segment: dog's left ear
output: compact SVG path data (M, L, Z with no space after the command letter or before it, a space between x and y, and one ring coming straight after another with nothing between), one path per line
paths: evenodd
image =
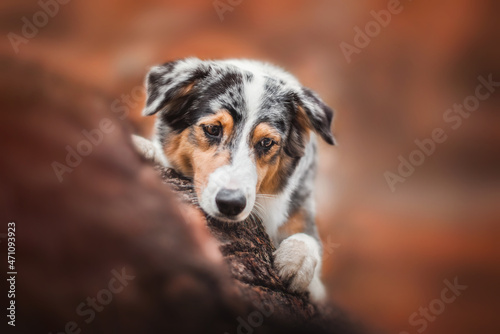
M317 94L308 88L302 87L302 89L295 99L298 106L299 112L306 115L298 115L301 116L305 116L309 127L323 138L329 145L335 145L335 140L331 130L331 126L333 115L333 110L325 104Z
M152 67L148 74L146 79L147 95L146 107L143 111L143 116L149 116L162 111L168 112L169 105L178 98L187 95L191 90L196 82L207 75L211 67L199 59L195 58L187 58L169 62L162 65Z

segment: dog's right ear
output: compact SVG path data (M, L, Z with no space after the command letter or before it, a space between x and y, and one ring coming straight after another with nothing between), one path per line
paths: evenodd
M167 110L170 103L174 100L185 95L191 91L197 80L201 79L209 74L210 67L200 59L194 58L188 58L169 62L158 66L152 67L148 74L146 79L147 95L146 105L143 111L143 116L149 116L157 113L162 110Z

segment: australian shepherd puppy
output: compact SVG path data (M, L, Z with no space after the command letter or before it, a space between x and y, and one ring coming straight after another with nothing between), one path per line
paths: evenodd
M147 101L143 114L147 116L157 114L155 135L150 146L143 138L133 138L143 154L193 180L200 206L209 215L221 221L238 223L253 214L259 216L276 248L274 264L281 278L289 283L290 289L295 292L309 291L313 299L320 300L326 295L320 279L322 249L315 223L314 182L317 151L316 134L333 146L334 140L330 129L333 112L315 93L301 85L296 78L278 67L256 61L242 60L202 61L194 57L153 67L147 77Z

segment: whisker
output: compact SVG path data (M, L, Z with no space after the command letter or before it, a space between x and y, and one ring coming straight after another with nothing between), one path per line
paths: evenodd
M253 215L252 212L249 216L250 220L250 223L253 225L257 224L255 222L255 220Z
M260 217L258 218L262 218L264 212L262 208L256 207L254 207L254 212Z
M265 208L264 207L261 203L255 202L254 207L257 209L259 209L263 212L265 212Z
M252 212L258 219L262 221L264 220L263 217L265 216L264 212L264 208L257 205L255 207L254 205L254 210Z
M277 195L265 194L256 194L256 197L259 198L269 199L273 199L278 197Z

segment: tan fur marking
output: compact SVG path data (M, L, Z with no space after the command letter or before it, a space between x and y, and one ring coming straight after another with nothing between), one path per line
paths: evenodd
M286 237L297 233L302 233L305 231L306 227L305 213L302 210L297 212L290 217L289 217L288 221L281 226L279 227L278 231L279 235Z
M284 178L283 172L289 167L293 159L285 154L282 148L281 138L278 131L267 123L261 123L256 128L254 132L252 141L254 146L255 145L264 138L270 138L277 142L278 144L272 147L269 153L260 158L256 161L258 177L257 189L257 193L264 194L276 194ZM274 161L271 159L279 149L279 154Z
M279 168L283 159L280 155L273 164L271 164L263 159L258 159L257 164L258 181L257 186L257 193L262 194L275 194L279 186L280 180L278 175L280 168Z
M196 151L193 156L194 172L194 182L196 186L198 192L198 188L200 191L205 188L208 182L209 177L216 169L225 165L229 164L229 160L230 156L229 151L217 152L215 147L205 151ZM198 193L198 196L202 195Z
M167 158L174 168L186 176L193 178L198 196L202 195L199 192L204 189L208 181L210 174L218 168L225 165L229 164L230 153L227 151L219 151L217 146L211 146L203 131L202 125L221 125L223 129L223 142L232 134L233 126L233 121L228 111L222 110L214 114L201 119L197 124L186 129L179 134L171 134L165 139L166 144L164 150Z
M180 93L180 96L186 95L188 93L192 90L195 84L195 82L193 82L189 84L185 87L184 87Z
M310 128L308 129L313 129L312 125L305 111L302 106L298 106L297 109L298 109L297 116L298 123L305 129Z
M310 131L314 129L304 109L300 106L298 106L297 120L301 129L306 136L307 140L310 138Z
M273 194L278 186L280 181L276 177L279 170L280 162L282 160L281 153L273 163L271 163L271 157L275 155L277 150L280 150L281 138L276 129L266 123L260 123L255 129L252 135L252 145L254 146L258 144L262 139L267 138L274 140L277 144L270 149L269 153L262 157L257 159L256 164L258 177L257 186L257 193L264 194Z
M174 168L183 174L189 177L193 177L193 169L190 156L191 157L195 149L194 145L191 144L188 139L190 131L189 127L179 134L172 134L167 137L165 142L166 142L164 149L165 154L170 162Z

